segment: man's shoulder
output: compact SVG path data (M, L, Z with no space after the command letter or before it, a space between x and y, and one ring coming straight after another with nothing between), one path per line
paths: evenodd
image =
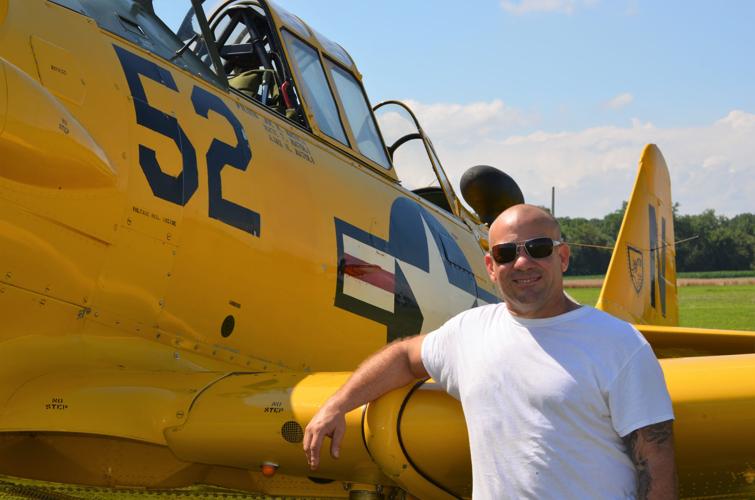
M446 321L440 328L428 333L433 334L442 333L446 335L453 335L465 331L479 331L480 328L492 323L504 312L501 307L505 308L502 303L498 304L489 304L471 308L460 312Z
M585 321L592 322L603 325L607 327L618 329L635 329L632 325L626 321L594 307L583 305L582 308L586 310L586 313L583 317Z
M471 308L461 312L455 316L449 321L458 321L459 323L470 322L489 321L501 314L505 312L505 305L502 303L498 303L494 304L487 304Z
M595 332L595 334L609 338L614 342L625 344L630 348L646 344L647 342L640 332L631 324L623 320L601 310L587 306L582 306L589 310L580 318L583 323L583 327Z

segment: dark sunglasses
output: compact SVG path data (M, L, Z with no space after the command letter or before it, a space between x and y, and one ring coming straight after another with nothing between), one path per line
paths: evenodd
M523 242L514 242L504 243L493 246L490 250L491 257L499 264L506 264L513 261L518 257L518 248L523 247L528 255L535 259L542 259L551 256L554 248L563 244L561 241L545 237L540 237L527 240Z

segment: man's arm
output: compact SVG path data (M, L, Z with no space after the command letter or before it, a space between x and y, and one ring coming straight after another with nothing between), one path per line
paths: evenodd
M678 499L677 481L673 439L673 421L669 420L637 429L623 438L629 455L636 467L638 474L638 500L653 499Z
M403 386L418 378L424 378L428 376L421 359L421 347L425 334L392 343L363 362L342 387L326 401L307 426L304 434L303 447L311 469L316 470L319 464L321 447L325 435L332 438L331 455L338 459L340 443L346 428L345 414L355 408L375 399L392 390Z

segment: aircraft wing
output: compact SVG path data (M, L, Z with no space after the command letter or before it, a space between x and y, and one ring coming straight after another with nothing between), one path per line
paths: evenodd
M99 449L117 448L124 464L155 461L159 455L163 476L135 474L126 467L113 473L112 483L122 485L178 486L192 480L206 483L214 472L230 469L256 471L270 463L280 474L303 477L310 475L301 450L303 428L325 399L348 378L349 373L245 373L88 370L44 375L24 383L8 400L0 417L6 451L13 450L12 438L29 440L40 439L31 433L41 433L54 463L56 455L65 456L67 448L98 445ZM333 460L325 451L318 475L325 479L347 477L370 484L394 484L431 498L465 497L471 495L471 470L464 418L459 403L441 391L429 380L390 393L377 401L349 413L340 460ZM755 440L755 354L724 355L661 359L676 415L675 430L681 484L686 495L753 492L750 464L755 460L752 444ZM89 465L80 469L67 468L61 481L88 484L103 483L94 477L99 471ZM261 492L265 483L258 477Z
M660 360L673 403L675 418L674 428L676 453L681 492L685 496L755 494L754 471L755 454L755 353L730 355L674 358Z
M654 325L634 325L650 343L659 358L669 358L742 354L750 354L755 352L755 332L749 331L664 326Z

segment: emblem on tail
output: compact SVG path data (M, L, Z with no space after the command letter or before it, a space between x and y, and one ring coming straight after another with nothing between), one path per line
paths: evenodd
M627 246L627 255L629 271L633 286L637 294L641 292L643 285L644 272L643 257L642 251L631 246Z

